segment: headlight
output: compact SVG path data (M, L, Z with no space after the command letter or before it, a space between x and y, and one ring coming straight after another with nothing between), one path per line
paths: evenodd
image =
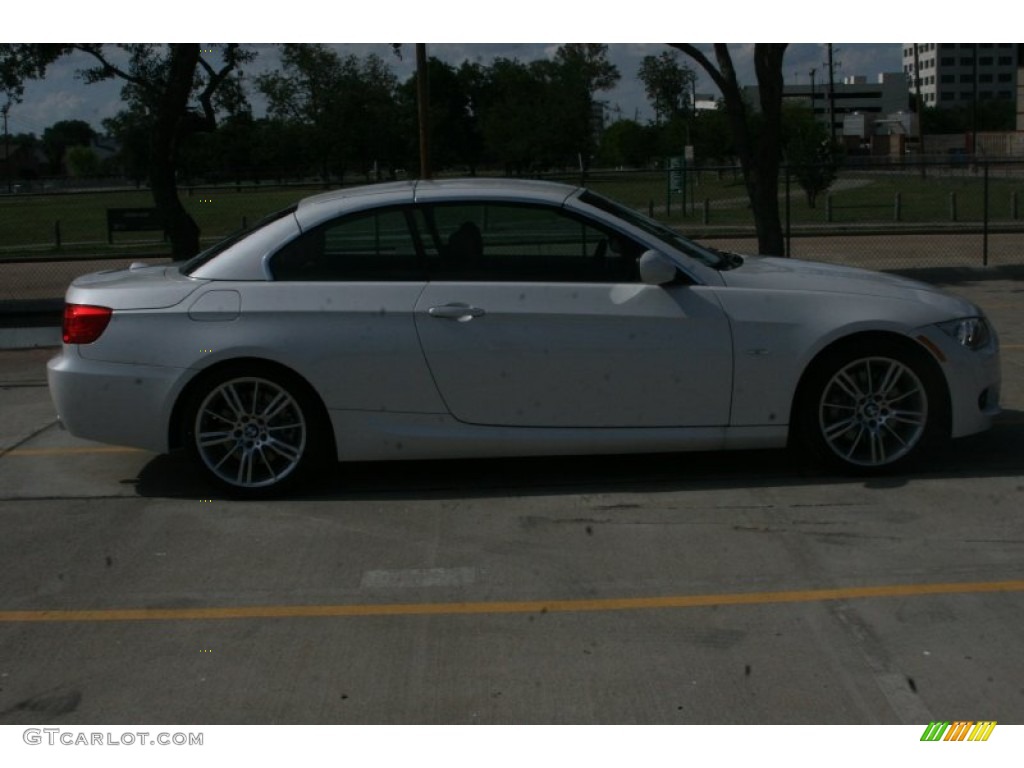
M991 336L987 322L981 317L968 317L937 324L939 328L955 339L963 346L973 350L982 348L989 344Z

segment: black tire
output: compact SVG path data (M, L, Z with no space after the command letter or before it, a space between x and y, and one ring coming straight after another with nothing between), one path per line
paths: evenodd
M834 469L853 474L879 474L909 469L948 439L948 394L941 372L925 351L897 340L876 338L853 342L829 351L814 364L794 406L799 440L812 456Z
M328 457L326 434L327 425L316 397L302 379L270 366L253 365L222 369L204 380L193 389L184 410L183 429L184 445L192 459L208 478L230 495L242 498L262 498L279 495L322 466Z

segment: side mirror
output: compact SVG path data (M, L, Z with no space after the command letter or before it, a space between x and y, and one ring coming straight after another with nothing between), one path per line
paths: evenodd
M678 272L676 265L665 255L655 250L648 250L641 255L638 264L642 282L649 285L664 285L672 282L676 279Z

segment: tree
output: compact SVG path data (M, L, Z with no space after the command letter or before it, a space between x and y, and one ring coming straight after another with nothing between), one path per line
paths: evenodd
M150 121L148 115L141 109L130 106L113 117L104 119L102 123L104 131L115 139L119 147L116 160L122 174L140 187L149 176L150 144Z
M636 168L646 168L655 152L654 142L655 136L650 126L644 126L632 120L621 119L614 122L602 133L599 156L603 165L618 167L624 166Z
M335 51L321 44L284 44L281 50L281 69L262 74L256 80L257 87L268 100L268 112L271 117L301 126L305 139L316 157L320 174L325 182L329 181L332 167L338 166L336 153L339 145L333 138L341 126L331 125L329 117L343 78L341 58Z
M696 81L696 75L693 70L680 63L676 51L664 51L657 56L647 55L643 59L637 75L645 87L645 93L655 112L655 122L658 123L686 113L691 109L691 92Z
M460 93L465 100L458 119L461 126L460 134L463 143L459 159L468 164L470 176L475 176L477 166L483 158L484 146L481 122L481 96L486 78L485 70L479 63L464 61L457 70L457 80Z
M305 139L305 128L293 122L274 118L261 118L254 123L254 162L264 176L276 180L281 183L289 179L304 179L317 174L318 161Z
M472 176L480 159L482 147L479 124L473 108L474 94L481 76L480 65L465 62L457 69L435 58L429 58L426 71L430 82L430 103L429 107L431 168L438 169L460 165L467 167ZM416 133L414 128L417 112L417 75L413 74L399 90L402 113L402 126L408 126L406 133L407 150L412 156Z
M980 100L975 104L971 104L948 107L925 107L921 115L924 132L929 135L965 133L972 130L983 131L1014 131L1016 118L1015 107L1013 100Z
M756 120L744 99L727 44L714 44L715 63L693 44L669 44L691 58L707 72L721 92L751 205L760 253L768 255L783 255L785 251L783 233L779 211L778 185L781 156L781 123L783 84L782 64L787 44L755 44L754 49L754 65L759 88L760 110Z
M393 72L379 55L371 54L361 59L350 55L343 60L344 79L332 115L332 123L340 127L341 156L345 166L362 173L368 180L373 169L387 168L391 175L404 154L401 135L398 96L399 84Z
M55 123L43 131L42 141L50 166L50 173L59 175L65 172L65 155L71 147L88 147L97 133L87 122L80 120L64 120Z
M476 102L476 110L479 115L485 150L490 161L504 165L506 174L521 175L538 165L538 154L544 150L540 136L544 123L535 118L536 105L546 91L545 83L535 68L514 59L496 58L487 69Z
M549 81L561 91L552 106L558 108L556 112L547 112L551 117L564 122L557 128L573 144L585 170L589 167L597 146L598 127L595 123L598 92L611 89L619 80L621 76L616 66L608 60L608 45L594 43L572 43L559 46L554 55L554 70L550 72Z
M363 59L353 56L342 57L329 47L319 44L285 44L282 48L282 69L260 75L256 84L268 100L268 111L273 118L298 127L315 156L320 175L326 183L334 175L343 177L347 169L354 168L367 175L376 161L392 167L399 152L398 120L397 80L380 56L371 55Z
M556 64L579 77L588 95L591 100L596 92L611 89L619 80L621 76L616 66L607 60L608 46L603 44L589 43L570 43L558 47L554 59Z
M691 141L694 146L696 155L703 162L711 162L719 164L724 164L733 160L737 155L732 137L730 133L729 120L722 104L717 109L700 111L690 123L691 129Z
M91 43L64 44L0 44L0 87L12 98L20 101L25 80L42 78L50 65L61 57L79 51L94 63L80 72L87 84L114 78L123 82L122 98L146 118L149 130L149 179L155 205L162 218L175 258L185 259L199 251L199 229L178 198L176 174L179 151L191 135L215 129L218 111L230 111L245 100L237 75L240 67L255 55L234 44L225 44L202 51L197 43L107 45ZM220 61L214 66L212 51L219 53Z
M783 110L783 134L786 158L789 170L804 191L810 208L814 208L817 196L828 189L836 179L839 165L839 155L831 140L828 129L815 119L814 113L808 106L801 104L786 104Z
M30 181L38 178L38 165L36 161L41 145L40 140L32 133L22 133L8 134L0 146L0 152L3 152L5 170L3 184L3 188L8 192L13 191L13 179L17 178L26 181Z
M66 155L67 170L70 175L77 178L87 178L97 176L100 170L100 160L94 150L89 147L79 145L68 148Z

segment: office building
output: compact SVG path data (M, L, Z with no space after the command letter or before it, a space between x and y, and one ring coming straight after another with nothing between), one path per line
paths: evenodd
M965 107L976 101L1004 100L1013 101L1017 94L1021 43L904 43L902 49L903 68L912 97L916 97L915 75L919 77L922 102L925 107Z
M848 76L830 86L828 82L816 81L797 84L785 84L783 94L783 99L801 101L809 106L818 120L827 126L831 118L835 135L842 135L845 117L856 113L879 117L908 110L909 106L905 74L898 72L880 73L872 84L866 76ZM755 86L744 88L748 102L756 106L759 102L759 89Z

